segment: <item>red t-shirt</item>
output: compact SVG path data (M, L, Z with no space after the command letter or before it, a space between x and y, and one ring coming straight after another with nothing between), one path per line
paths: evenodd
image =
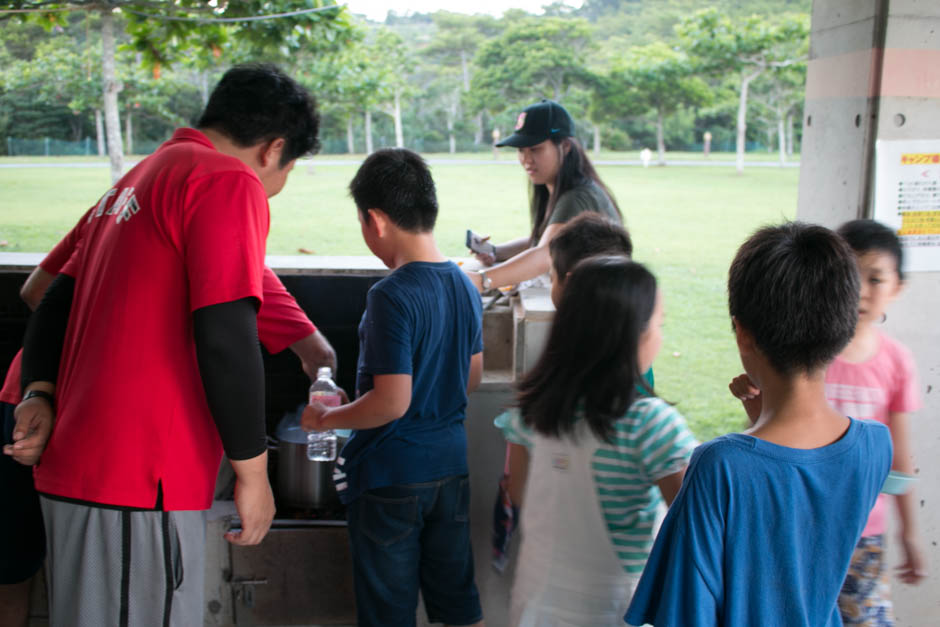
M262 301L265 242L270 221L265 189L253 171L239 159L218 153L204 135L193 129L180 129L158 151L138 164L102 197L88 218L75 252L61 272L75 278L75 291L57 383L57 417L54 431L34 475L39 492L104 504L152 509L162 483L164 510L197 510L209 507L222 450L220 440L208 408L199 373L192 334L192 311L203 307L250 297Z
M280 352L295 342L315 332L316 328L286 289L273 271L265 265L263 279L263 302L257 317L258 338L268 351L273 354Z
M38 266L52 275L56 275L70 258L80 237L81 228L85 221L87 214L69 232L46 256ZM0 402L4 402L16 405L22 400L21 383L21 364L22 348L15 356L10 365L3 386L0 390Z
M265 265L263 279L263 301L257 316L258 338L268 351L273 354L283 351L295 342L308 336L316 331L316 327L309 319L272 270ZM22 401L21 384L21 348L11 362L3 386L0 390L0 401L15 405ZM77 225L41 262L39 266L51 274L57 274L71 254L75 241L72 234L78 229Z

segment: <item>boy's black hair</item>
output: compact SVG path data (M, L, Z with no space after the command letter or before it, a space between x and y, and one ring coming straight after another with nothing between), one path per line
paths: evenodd
M549 244L549 249L553 266L560 281L582 260L590 256L601 255L624 255L630 258L633 248L630 236L624 227L601 215L593 212L586 212L574 218L563 226Z
M305 154L313 154L318 150L319 115L314 97L304 88L272 64L246 64L236 66L227 71L211 93L208 103L197 124L198 128L211 128L223 133L242 148L282 138L286 141L279 163L280 167Z
M563 292L544 351L533 369L527 372L518 386L518 404L524 422L541 434L556 437L573 431L580 407L591 430L600 438L609 442L614 434L614 422L623 416L638 396L637 386L642 381L638 360L638 349L641 336L648 326L655 306L657 288L656 279L646 268L622 255L612 256L592 256L577 264Z
M367 211L371 209L379 209L388 215L392 222L401 229L417 233L433 231L438 211L438 205L434 182L427 164L418 154L406 149L395 148L376 151L364 161L349 185L350 194L365 220L369 219Z
M752 334L757 346L775 369L783 375L814 372L830 363L852 338L857 323L860 285L855 256L842 238L824 227L791 221L785 225L765 227L753 234L740 248L730 267L728 285L730 313L737 323Z
M863 254L872 250L880 251L890 254L895 258L898 278L903 281L904 277L902 266L903 262L903 250L899 238L892 229L876 221L865 219L848 221L838 228L837 233L845 239L856 254Z

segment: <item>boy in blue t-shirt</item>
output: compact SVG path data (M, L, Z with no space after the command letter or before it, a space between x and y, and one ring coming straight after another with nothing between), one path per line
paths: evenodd
M681 489L666 516L625 619L630 625L683 626L708 625L814 627L841 625L837 600L853 550L890 469L893 448L885 425L847 418L830 407L825 397L824 378L826 367L851 339L859 312L859 280L853 253L836 234L820 226L792 223L758 230L739 250L728 275L729 306L741 360L747 374L762 390L761 414L748 432L723 436L701 446L694 452Z
M468 521L469 484L464 420L468 394L482 379L482 309L479 294L463 272L439 252L432 233L438 210L434 183L423 159L407 149L378 150L366 159L350 184L366 245L393 272L370 289L361 322L356 401L330 410L317 402L304 410L303 426L308 429L355 429L337 460L334 478L341 500L347 505L358 625L414 625L420 587L429 621L458 625L482 625L482 611L475 582Z

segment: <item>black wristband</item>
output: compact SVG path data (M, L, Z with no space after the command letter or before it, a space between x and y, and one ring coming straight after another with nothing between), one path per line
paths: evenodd
M37 397L45 399L54 409L55 405L55 399L54 395L48 392L34 389L27 392L26 393L21 401L25 401L32 398Z

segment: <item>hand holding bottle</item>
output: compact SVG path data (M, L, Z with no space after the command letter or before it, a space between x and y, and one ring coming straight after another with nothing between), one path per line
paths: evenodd
M332 369L328 367L322 367L318 369L317 378L310 388L309 405L304 411L301 421L301 426L308 431L308 440L307 457L312 461L335 461L337 450L337 440L335 432L330 429L323 429L322 423L330 407L340 407L345 395L332 379Z

